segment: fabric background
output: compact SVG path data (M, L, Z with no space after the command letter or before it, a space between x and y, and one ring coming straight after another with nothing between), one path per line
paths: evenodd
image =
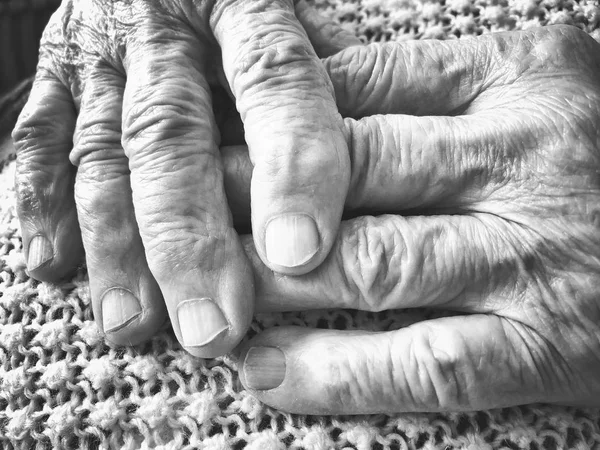
M258 403L241 388L236 371L236 361L229 357L205 361L193 358L181 349L168 326L147 344L131 348L107 346L93 321L85 269L71 281L60 285L40 284L27 276L15 211L13 186L14 159L7 141L0 140L5 156L0 181L0 449L90 448L161 449L240 449L267 450L288 448L314 450L336 448L359 449L486 449L600 449L600 410L539 405L459 414L412 414L341 417L320 417L283 414ZM597 1L545 0L445 0L422 2L414 0L313 0L319 9L368 41L427 38L448 39L500 30L524 29L545 24L568 23L581 27L600 42L600 7ZM396 329L429 315L427 311L359 313L344 310L293 314L260 315L254 322L249 335L270 326L288 324L315 327L384 329ZM15 12L20 2L0 0L0 34L7 22L17 28L23 16L10 16L10 4ZM22 102L22 91L12 96L16 109Z

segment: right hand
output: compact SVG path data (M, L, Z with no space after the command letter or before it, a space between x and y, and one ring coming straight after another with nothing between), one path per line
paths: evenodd
M113 343L132 344L150 337L165 320L165 303L175 334L185 348L197 356L213 357L231 350L244 335L252 316L254 303L253 274L232 223L222 180L222 163L218 150L220 138L211 106L210 82L219 81L233 93L242 119L254 167L252 186L252 220L257 248L266 264L275 270L298 275L313 269L328 255L337 231L349 180L349 162L342 121L335 104L332 85L294 11L292 0L187 1L183 0L64 0L45 30L41 45L39 66L32 92L13 134L17 151L17 202L29 272L38 280L58 280L78 266L84 247L95 319ZM338 33L315 41L331 48L348 37ZM288 214L298 217L281 220L273 233L266 225Z
M326 61L341 110L363 119L346 119L346 134L353 164L347 207L363 216L343 223L332 253L318 269L301 277L281 277L263 266L249 238L244 244L254 266L258 310L269 311L350 308L371 311L413 308L437 308L457 311L457 315L421 321L397 330L378 332L279 326L258 334L240 348L240 378L250 392L272 407L300 414L357 414L389 412L478 410L539 402L600 407L600 103L600 46L581 30L565 25L451 41L422 41L373 45L345 50ZM243 152L227 148L227 168L244 168ZM225 180L246 178L240 172Z

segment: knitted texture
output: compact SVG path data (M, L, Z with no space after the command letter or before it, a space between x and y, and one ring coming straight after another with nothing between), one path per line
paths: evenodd
M482 449L600 449L600 410L538 405L470 413L450 414L410 414L343 417L321 417L284 414L262 405L242 389L236 372L236 361L230 356L207 361L194 358L183 351L168 326L148 343L131 349L107 344L93 321L87 279L84 269L70 282L59 285L39 283L27 277L15 209L13 182L15 166L12 161L4 165L0 178L0 449L88 448L161 449L232 449L271 450L288 448L314 450L335 448L360 449ZM413 0L313 0L319 9L368 41L426 38L449 38L556 23L569 23L579 26L600 41L600 7L597 1L541 0L443 0L423 3ZM249 336L267 327L289 324L321 328L393 330L423 318L428 312L418 311L370 313L339 311L261 315L253 322Z

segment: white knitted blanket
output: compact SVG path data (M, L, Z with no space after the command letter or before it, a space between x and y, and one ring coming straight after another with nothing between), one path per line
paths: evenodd
M59 286L35 282L27 276L15 211L13 186L14 162L9 162L0 175L0 449L92 448L157 449L236 449L270 450L287 448L317 450L340 448L364 450L371 449L600 449L600 410L567 408L541 405L459 414L413 414L341 417L300 416L280 413L257 402L239 384L235 361L228 357L204 361L192 357L182 350L168 326L147 344L131 348L107 346L93 321L85 269L70 282ZM350 30L370 41L430 38L446 39L498 30L522 29L546 24L569 23L583 28L600 42L600 6L597 0L442 0L423 2L412 0L312 0L324 13L334 17ZM367 313L331 311L296 314L261 315L254 321L250 334L274 325L291 324L314 327L395 329L422 318L426 311Z

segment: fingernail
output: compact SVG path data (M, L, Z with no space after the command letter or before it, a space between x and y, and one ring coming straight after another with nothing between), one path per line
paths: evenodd
M276 217L270 220L267 225L266 232L266 255L268 260L273 264L288 267L296 267L305 264L318 252L320 241L319 235L315 221L309 216L305 214L288 214Z
M111 288L103 294L101 302L102 306L103 328L105 333L118 331L126 326L142 313L142 309L139 300L128 290L120 288Z
M229 325L220 308L210 298L199 298L184 301L178 305L178 311L177 311L183 346L194 347L207 345L224 332L228 330Z
M28 270L34 270L45 264L53 259L53 248L51 242L44 236L38 235L33 237L29 244L28 262L27 263Z
M246 383L251 389L262 390L267 390L275 388L281 384L285 378L286 368L285 355L280 349L273 347L251 347L248 351L244 361L243 367Z

